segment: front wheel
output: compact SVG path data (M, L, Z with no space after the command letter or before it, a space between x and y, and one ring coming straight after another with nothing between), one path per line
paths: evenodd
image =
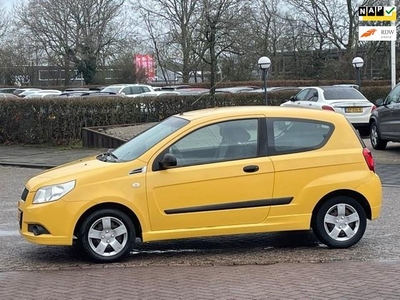
M119 210L111 209L103 209L93 213L87 217L80 228L79 241L81 247L92 260L103 263L116 261L126 256L133 247L135 239L135 231L133 223L127 215Z
M362 237L366 229L366 225L367 221L365 212L362 206L355 199L345 196L338 196L330 199L324 203L314 212L313 219L313 230L316 237L330 248L347 248L357 243Z
M387 141L381 139L380 136L376 122L374 122L371 124L370 133L370 139L372 147L377 150L383 150L385 149L387 145Z

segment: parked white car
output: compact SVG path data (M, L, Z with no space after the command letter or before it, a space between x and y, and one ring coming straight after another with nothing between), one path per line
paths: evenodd
M13 94L18 96L20 97L24 97L29 94L32 93L42 90L38 88L22 88L20 89L16 89L13 93Z
M288 107L293 107L318 109L334 111L342 114L350 121L355 128L359 131L360 135L369 135L369 121L371 113L376 107L373 103L368 100L362 93L353 87L341 86L321 86L319 87L313 86L311 87L305 87L295 95L291 97L289 101L282 103L281 106Z
M25 96L25 98L41 98L50 97L59 96L62 92L59 90L39 90L41 91L36 91L28 94L28 95Z
M112 93L121 94L127 97L134 97L138 96L143 93L149 92L153 92L154 90L152 86L141 84L114 84L116 85L112 85L108 86L101 90L101 92L105 92Z

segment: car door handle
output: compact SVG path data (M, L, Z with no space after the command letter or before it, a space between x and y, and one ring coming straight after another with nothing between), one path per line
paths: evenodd
M248 173L257 172L259 170L259 166L255 165L248 165L250 166L245 166L243 169L243 171Z

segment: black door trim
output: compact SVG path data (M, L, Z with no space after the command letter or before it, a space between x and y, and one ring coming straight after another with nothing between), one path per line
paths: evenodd
M234 202L218 204L210 205L199 206L179 208L172 209L168 209L164 211L167 214L173 214L188 213L199 212L214 211L236 209L240 209L257 207L268 206L285 205L290 204L294 197L284 197L282 198L264 199L247 201L239 202Z

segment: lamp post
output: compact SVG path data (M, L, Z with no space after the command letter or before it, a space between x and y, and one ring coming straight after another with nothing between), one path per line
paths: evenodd
M268 105L267 92L267 79L268 69L269 69L271 64L271 60L267 57L263 56L265 57L261 57L258 61L258 65L261 70L262 70L263 74L263 76L264 86L263 86L265 98L265 105Z
M352 60L352 64L355 69L356 69L357 75L357 83L359 87L359 90L361 87L360 70L360 68L362 68L364 64L364 60L360 57L356 57Z

